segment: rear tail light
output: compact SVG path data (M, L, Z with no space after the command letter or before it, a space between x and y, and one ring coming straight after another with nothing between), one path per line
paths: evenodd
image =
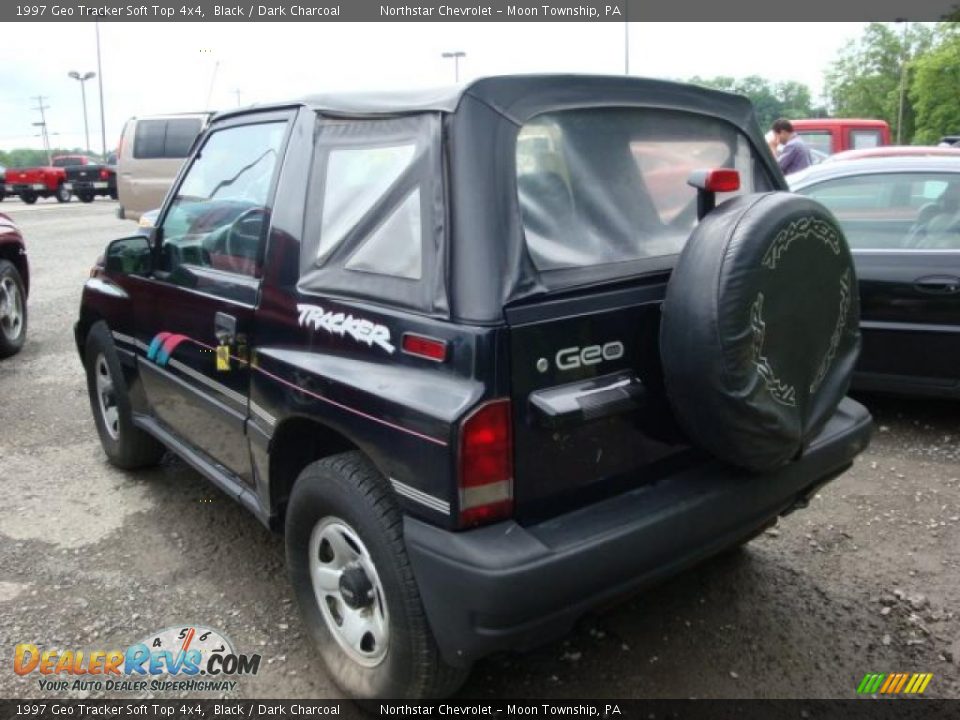
M104 180L108 180L109 178L109 171L104 168L100 170L99 174L101 179Z
M509 517L513 510L513 444L510 400L503 399L489 402L479 407L464 420L460 432L459 476L460 526L472 526L494 522Z

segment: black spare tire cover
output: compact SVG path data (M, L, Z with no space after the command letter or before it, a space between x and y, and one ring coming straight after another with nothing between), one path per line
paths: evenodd
M846 393L859 350L859 307L855 271L847 242L832 215L814 200L782 192L732 198L707 215L693 232L670 279L663 307L661 330L661 354L667 393L677 419L694 443L726 461L751 470L773 469L796 457L808 441L820 431Z

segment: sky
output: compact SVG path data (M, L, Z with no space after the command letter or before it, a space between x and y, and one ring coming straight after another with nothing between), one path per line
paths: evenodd
M484 75L530 72L624 73L624 23L413 23L105 23L100 25L107 149L115 148L125 120L133 115L231 108L241 104L289 99L324 91L393 89L447 85L454 81L453 61L441 58L442 51L465 51L460 67L460 81ZM864 23L737 23L629 23L630 74L671 79L758 74L774 81L795 80L809 85L816 100L822 91L824 71L845 43L860 36ZM36 95L43 95L52 146L85 147L81 89L67 73L96 71L95 24L87 23L19 23L7 26L0 48L0 149L40 146ZM98 78L86 83L91 149L101 150ZM808 38L801 50L784 51L786 35L792 39L788 46L798 48L795 38Z

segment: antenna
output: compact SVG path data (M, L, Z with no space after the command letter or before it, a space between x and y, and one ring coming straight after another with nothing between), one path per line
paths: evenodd
M210 102L219 66L220 63L218 59L215 63L212 73L210 84L206 101L205 111L209 111Z

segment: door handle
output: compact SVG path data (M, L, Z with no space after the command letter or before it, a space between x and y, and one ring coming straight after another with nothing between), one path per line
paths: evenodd
M235 316L220 312L216 312L214 322L214 329L216 338L221 345L234 345L237 335L237 320Z
M920 293L942 295L960 293L960 277L946 275L925 276L914 281L914 286Z

